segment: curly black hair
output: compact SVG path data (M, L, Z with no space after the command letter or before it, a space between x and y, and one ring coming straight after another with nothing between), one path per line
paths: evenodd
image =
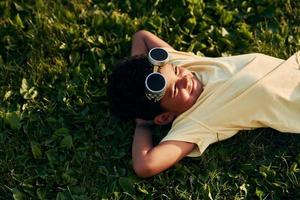
M135 56L129 57L120 62L112 73L109 78L108 87L108 97L110 106L110 110L112 114L122 119L132 119L139 118L147 120L153 120L155 116L162 113L163 110L159 102L154 102L149 100L145 95L145 80L147 76L153 71L153 67L148 60L146 55L139 55Z

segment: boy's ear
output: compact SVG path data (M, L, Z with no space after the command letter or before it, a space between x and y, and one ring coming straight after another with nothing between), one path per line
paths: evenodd
M156 116L153 121L154 121L155 124L160 125L165 125L173 121L174 117L175 117L174 114L172 114L168 112L163 112L165 113L162 113Z

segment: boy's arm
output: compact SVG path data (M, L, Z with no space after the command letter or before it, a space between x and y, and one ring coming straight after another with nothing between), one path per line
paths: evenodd
M136 126L133 143L132 149L133 167L137 175L141 177L149 177L159 173L170 167L176 163L193 150L196 144L186 142L178 141L166 141L161 143L154 147L152 143L152 135L150 129L150 123L144 120L136 119Z
M141 31L136 32L133 37L131 53L132 56L135 55L145 54L149 52L149 50L155 47L163 47L172 48L169 44L155 35L150 32L145 30L141 30Z
M170 167L180 160L185 156L192 151L196 144L186 142L176 141L166 141L161 143L154 147L152 141L152 136L150 127L152 123L141 119L137 119L132 149L133 167L138 176L143 177L148 177L157 174ZM132 44L131 55L136 55L145 54L149 52L149 50L155 47L161 47L172 48L169 44L153 34L144 30L136 32L133 38Z

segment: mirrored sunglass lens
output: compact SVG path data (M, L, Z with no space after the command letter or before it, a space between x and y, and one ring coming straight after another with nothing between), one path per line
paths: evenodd
M151 52L150 56L155 60L162 61L167 59L168 55L168 53L163 49L153 49Z
M166 83L165 80L162 75L158 74L153 74L148 77L147 84L150 90L151 89L153 91L159 91L163 89Z

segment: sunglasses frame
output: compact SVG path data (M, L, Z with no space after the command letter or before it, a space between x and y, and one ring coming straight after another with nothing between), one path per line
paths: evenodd
M158 47L151 49L148 54L148 58L149 62L153 65L153 72L148 75L145 80L145 93L146 97L150 100L154 100L152 101L157 102L164 96L167 83L167 81L164 76L160 73L158 71L159 67L160 67L169 62L170 56L168 52L165 49ZM158 90L154 90L149 87L148 80L150 80L150 77L154 75L156 75L154 76L160 75L163 79L165 83L163 87L162 88ZM162 59L158 60L160 59L156 57L162 56L160 55L158 56L154 54L159 52L160 51L164 54Z

